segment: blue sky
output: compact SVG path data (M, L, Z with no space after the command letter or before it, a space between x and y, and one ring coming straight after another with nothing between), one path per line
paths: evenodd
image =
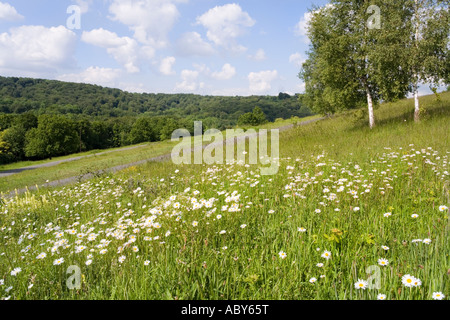
M37 0L0 0L0 74L4 76L24 76L90 83L119 88L132 92L193 93L211 95L275 95L282 91L292 93L303 92L303 86L296 74L308 48L307 40L301 27L309 7L324 5L327 1L270 0L223 1L201 0ZM75 11L66 12L71 5L77 5L80 10L80 28L66 23Z
M304 29L308 16L308 9L325 5L328 1L296 0L254 0L236 1L188 0L0 0L0 76L22 76L88 83L118 88L132 92L171 93L193 93L207 95L276 95L280 92L302 93L304 86L297 76L308 49L308 41ZM67 9L74 4L80 13L79 20L69 19L75 12ZM80 20L80 29L75 23Z

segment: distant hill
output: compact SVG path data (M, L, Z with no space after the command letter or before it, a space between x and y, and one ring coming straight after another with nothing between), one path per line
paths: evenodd
M282 92L277 96L223 97L225 96L205 96L190 94L165 94L131 93L117 89L107 88L95 85L63 82L59 81L38 79L11 77L0 77L0 113L11 114L20 114L32 111L35 115L46 114L61 114L76 118L86 117L91 118L111 118L142 115L153 116L168 116L193 120L205 120L219 129L235 125L240 115L251 111L257 106L261 108L269 121L273 121L277 118L289 118L293 116L302 117L311 115L311 111L306 107L301 105L300 95L291 96Z

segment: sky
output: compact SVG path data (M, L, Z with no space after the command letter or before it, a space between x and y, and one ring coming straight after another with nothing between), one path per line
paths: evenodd
M195 0L0 0L0 75L39 78L94 84L135 92L162 93L191 93L205 95L243 96L254 95L277 95L280 91L292 94L304 92L304 86L298 75L302 63L305 59L309 44L305 29L310 9L324 5L329 1L321 0L256 0L234 1Z

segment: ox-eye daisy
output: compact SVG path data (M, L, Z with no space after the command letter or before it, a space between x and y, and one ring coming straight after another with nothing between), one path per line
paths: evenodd
M445 295L441 292L435 292L432 294L432 298L435 300L441 300L445 298Z
M386 266L390 263L389 262L387 259L381 258L378 260L378 264L382 266Z
M331 252L327 251L326 249L321 256L322 257L328 260L331 256Z
M365 290L367 288L368 284L368 282L364 280L360 279L358 279L358 280L354 285L356 289L361 289Z

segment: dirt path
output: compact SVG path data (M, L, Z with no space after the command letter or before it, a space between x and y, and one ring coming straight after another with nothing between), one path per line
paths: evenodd
M139 161L113 167L93 173L77 176L62 179L53 181L40 185L43 187L54 187L66 185L74 182L87 180L97 175L119 171L130 167L144 164L148 162L156 162L165 160L171 158L171 153L162 155ZM7 197L13 197L16 193L19 194L25 193L28 189L29 191L36 190L36 186L31 186L31 187L19 189L17 191L13 191L5 195ZM324 118L315 119L297 123L297 125L300 126L306 125L324 119ZM287 130L295 126L293 124L288 125L277 128L280 132ZM77 160L77 158L83 158L88 157L93 155L88 156L80 157L57 161L58 163L52 165L64 162ZM231 142L231 139L225 139L225 140L217 142L217 144L226 144ZM47 164L43 165L35 166L30 166L28 170L35 169L41 167L45 167ZM249 135L235 138L239 141L246 137L250 137L254 135ZM128 150L140 147L142 146L137 146L121 149L119 150ZM108 151L101 154L119 151L118 149L114 151ZM192 152L195 152L196 148L192 148ZM202 148L203 149L208 145L203 145ZM211 144L215 145L216 143ZM95 155L99 155L99 153Z
M73 157L67 159L49 162L41 164L33 165L16 169L6 170L0 171L0 178L13 175L25 171L32 170L40 168L56 166L62 163L70 162L86 158L102 155L117 152L125 151L140 148L146 145L140 145L107 151L101 152L84 156Z

